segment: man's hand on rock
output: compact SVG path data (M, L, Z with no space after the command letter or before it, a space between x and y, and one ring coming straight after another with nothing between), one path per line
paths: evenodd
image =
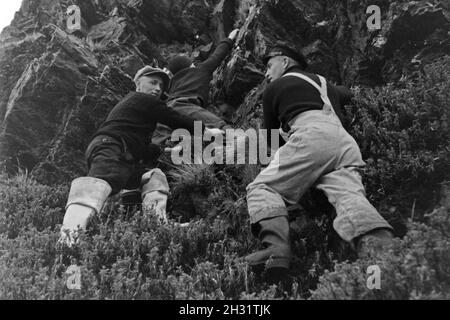
M230 34L228 38L234 41L235 41L239 32L239 29L234 29L236 30L233 30Z

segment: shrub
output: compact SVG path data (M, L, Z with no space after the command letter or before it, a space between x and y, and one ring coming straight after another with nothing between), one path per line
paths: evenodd
M426 217L429 224L409 222L409 231L403 240L397 240L392 249L385 253L378 259L362 259L352 263L346 262L336 264L334 271L325 273L321 278L317 289L312 292L312 299L446 299L450 299L450 253L448 249L450 244L450 225L449 220L450 208L441 207ZM381 288L377 290L369 290L366 284L368 275L366 274L367 266L378 265L381 270Z
M25 173L21 173L13 177L8 177L5 175L0 175L0 234L4 234L11 238L15 238L23 231L33 226L39 231L49 228L54 228L58 222L62 222L64 211L63 212L67 199L67 187L59 186L46 186L39 184Z
M351 122L350 131L360 145L362 153L368 164L364 181L371 200L380 205L388 205L397 209L405 216L410 213L414 205L418 217L436 204L439 188L439 183L449 179L450 165L450 58L444 58L426 67L425 73L414 82L405 82L402 86L392 84L374 89L357 89L353 107L348 109Z
M289 288L270 287L258 280L241 257L256 249L259 244L250 236L245 201L241 199L232 204L234 193L230 191L217 215L192 221L188 227L182 227L175 224L160 226L154 217L145 217L139 210L124 216L121 206L113 201L109 204L81 240L80 246L76 250L56 249L59 230L52 225L45 229L39 229L31 223L26 224L14 238L8 237L8 230L0 234L0 299L304 299L312 295L312 299L429 298L449 298L450 262L448 249L450 232L449 207L441 207L428 216L426 223L410 222L410 230L403 240L398 240L393 250L385 255L381 261L362 260L340 263L346 256L337 256L333 247L340 239L330 237L331 226L325 216L300 216L291 224L293 248L296 256L292 268L293 286ZM366 287L365 267L375 263L382 267L382 291L369 291ZM72 264L80 265L82 277L82 289L78 291L67 289L65 271ZM32 185L46 197L48 189L24 177L10 180L16 182L17 199L21 197L20 192L29 191L20 184ZM226 181L245 168L234 167L216 176ZM32 212L41 211L42 207L23 208L22 216L26 221ZM30 204L35 202L42 197L37 191L29 195ZM219 183L215 188L229 188ZM315 290L320 277L319 287Z

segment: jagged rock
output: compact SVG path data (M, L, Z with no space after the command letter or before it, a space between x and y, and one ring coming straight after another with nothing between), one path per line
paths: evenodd
M337 35L335 48L337 53L343 81L347 84L380 85L387 82L396 81L406 74L413 57L425 47L429 46L428 40L431 34L439 29L449 31L449 20L446 16L446 10L436 1L380 1L376 4L381 8L381 31L368 31L366 24L367 16L364 9L373 3L369 1L346 1L338 10L339 30ZM439 40L444 41L449 36L444 36Z
M236 10L238 7L239 2L235 0L221 0L216 6L213 12L212 19L212 24L216 30L216 35L219 37L214 40L219 41L224 38L233 30L236 14Z
M327 74L327 78L335 82L341 82L341 79L339 71L339 67L337 62L336 57L333 51L323 40L318 40L303 48L302 52L309 61L309 71L320 74Z
M48 182L63 181L84 170L83 152L90 136L104 119L105 115L124 94L133 88L130 79L120 72L119 76L111 71L99 77L99 63L94 54L74 38L55 26L46 29L45 33L53 32L47 46L47 51L39 58L35 58L24 71L10 94L2 126L0 145L8 169L13 170L17 166L35 171L42 180Z
M265 82L249 92L241 106L237 111L234 120L236 127L242 127L246 129L250 127L258 128L262 128L263 118L263 114L261 101L265 87Z
M139 23L151 39L157 42L178 41L194 41L196 35L204 33L208 31L208 27L207 23L213 8L210 1L197 1L177 0L153 1L132 0L126 4L134 16L140 20Z
M427 60L428 63L440 56L450 53L448 32L450 27L449 21L446 17L443 9L441 5L428 2L412 2L404 4L391 4L390 11L380 35L384 39L386 39L380 47L382 59L386 61L382 71L384 81L389 82L396 81L407 75L408 71L413 63L421 64ZM427 58L432 55L431 59Z
M441 193L441 198L440 202L441 206L448 208L450 208L450 182L448 181L443 183L442 182Z
M71 1L67 0L52 1L40 0L23 0L20 11L16 15L12 23L13 26L21 30L27 34L33 33L45 26L49 24L53 24L64 30L66 27L67 9L72 5L77 5L81 11L81 16L85 22L87 28L99 22L101 18L98 14L96 3L98 1L84 0L75 0Z
M6 111L6 107L9 99L10 93L28 64L35 58L40 57L46 49L48 40L42 33L37 33L20 40L10 41L0 45L0 120L3 121Z
M241 2L239 9L243 23L240 33L237 40L237 45L232 54L229 62L225 64L218 71L218 75L212 85L211 95L213 99L224 100L229 102L236 107L243 101L247 93L264 79L264 73L260 70L264 67L260 65L260 58L265 55L271 45L278 39L283 39L292 43L305 43L301 35L308 34L310 27L300 11L289 1L275 1L275 3L268 1L264 1L260 3L256 3L248 7L248 2ZM287 12L291 13L289 15L283 14Z
M110 42L113 41L121 42L128 35L126 31L127 26L126 19L127 18L114 16L108 20L93 26L89 31L88 37L94 44L100 47L105 46Z

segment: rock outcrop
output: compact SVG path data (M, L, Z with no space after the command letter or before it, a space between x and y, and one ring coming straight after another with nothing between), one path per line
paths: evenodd
M83 153L90 137L118 100L134 88L131 79L135 72L146 63L164 66L168 58L176 52L186 52L199 59L204 59L218 41L235 27L241 27L237 43L230 56L216 73L211 88L211 105L225 104L232 106L236 112L235 123L243 126L258 125L260 99L264 86L264 67L261 63L261 58L275 40L284 40L302 49L310 63L312 71L320 73L338 84L372 86L401 81L422 69L424 65L450 53L449 32L449 6L437 1L365 1L283 0L196 0L147 0L71 0L48 1L42 0L24 0L11 25L3 30L0 41L0 160L10 173L20 168L30 170L40 181L48 183L67 181L85 171ZM381 10L381 30L370 31L367 26L367 6L377 4ZM81 29L76 33L67 28L67 9L72 5L79 6L81 13Z

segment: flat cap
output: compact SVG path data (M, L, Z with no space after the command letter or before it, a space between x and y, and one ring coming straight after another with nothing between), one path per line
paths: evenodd
M276 42L275 45L270 48L269 52L265 55L263 59L263 63L266 65L271 58L278 56L286 56L291 58L295 61L300 65L302 69L306 69L308 66L307 60L303 54L292 47L283 42Z
M145 66L137 72L134 79L135 84L141 77L154 75L156 76L160 76L164 83L164 92L167 91L169 85L170 79L170 78L167 72L166 72L162 69L149 66Z

